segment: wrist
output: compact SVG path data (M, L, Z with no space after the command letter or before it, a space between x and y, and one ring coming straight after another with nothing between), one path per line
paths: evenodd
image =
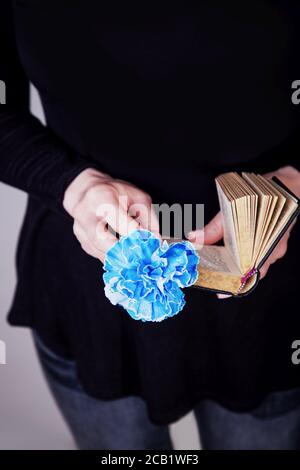
M66 211L72 216L75 208L81 200L86 192L95 184L104 182L113 179L108 175L92 168L88 168L79 173L69 185L65 191L63 201L63 206Z

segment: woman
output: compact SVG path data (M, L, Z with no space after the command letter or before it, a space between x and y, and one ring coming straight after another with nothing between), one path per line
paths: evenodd
M294 227L287 255L275 265L253 294L240 300L230 298L223 300L197 289L187 289L187 305L182 313L158 324L138 322L108 302L103 291L100 261L117 238L102 236L107 222L114 228L115 220L107 214L104 221L97 213L98 204L109 202L115 208L121 195L129 201L119 215L118 235L126 234L127 222L158 232L154 216L150 227L143 218L136 220L129 215L130 204L143 202L151 213L151 196L153 203L204 203L206 222L205 243L214 243L222 238L222 232L214 183L214 177L222 172L243 170L274 173L299 195L298 108L291 103L291 82L299 77L297 22L300 8L292 2L269 1L263 2L202 2L196 7L149 8L95 4L26 0L2 3L0 79L6 83L7 104L0 108L0 173L2 181L28 192L29 198L17 255L18 283L8 322L33 328L36 345L50 386L80 449L171 449L167 425L194 408L204 448L212 449L279 448L299 448L300 414L300 373L291 360L291 346L300 327L300 317L294 306L297 300L299 251L296 245L300 227ZM34 83L40 93L47 121L46 128L28 112L28 80ZM278 246L264 271L287 251L288 233ZM195 242L198 232L189 235Z

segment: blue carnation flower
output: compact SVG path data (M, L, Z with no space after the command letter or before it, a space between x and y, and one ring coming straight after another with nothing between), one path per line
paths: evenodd
M186 241L173 243L169 245L167 241L162 242L151 232L144 230L137 230L122 238L107 252L104 268L105 272L103 278L105 285L105 294L113 305L120 305L125 308L133 319L147 321L161 321L176 314L182 310L185 304L184 295L181 288L191 286L197 280L198 274L197 269L199 258L190 242Z

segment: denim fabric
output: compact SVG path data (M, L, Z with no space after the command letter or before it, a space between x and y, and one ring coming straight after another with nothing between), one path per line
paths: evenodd
M292 390L270 394L259 407L248 413L237 413L228 410L213 401L207 400L203 401L196 407L195 412L199 431L203 448L211 450L300 450L300 389L297 388Z
M148 418L146 406L143 400L138 397L129 397L113 400L101 400L93 398L85 393L78 379L76 365L74 361L60 357L48 348L35 333L34 340L40 361L48 383L58 406L70 428L79 449L112 450L171 450L172 446L168 426L156 426ZM203 400L194 410L200 436L202 447L209 450L254 450L258 449L267 450L300 450L300 388L288 391L273 393L256 409L248 413L238 413L230 411L210 400Z
M34 340L38 354L46 379L57 404L70 429L78 449L89 450L171 450L172 445L167 426L156 426L148 418L146 406L143 400L138 397L129 397L113 400L98 400L85 393L77 377L77 371L75 362L58 356L45 346L38 336L34 334Z

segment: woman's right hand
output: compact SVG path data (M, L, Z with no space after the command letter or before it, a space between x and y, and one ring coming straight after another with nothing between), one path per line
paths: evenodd
M93 169L86 169L77 176L66 189L63 202L64 209L74 218L73 230L75 235L84 251L90 255L99 259L104 262L106 252L117 240L116 234L125 235L136 229L147 229L159 235L159 224L151 202L151 198L148 194L131 184L125 181L114 179L108 175ZM109 227L115 232L110 232Z

